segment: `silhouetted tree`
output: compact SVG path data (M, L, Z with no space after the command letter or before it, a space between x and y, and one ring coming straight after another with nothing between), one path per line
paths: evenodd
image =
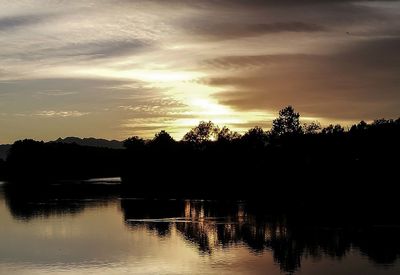
M321 133L325 135L329 135L340 134L344 133L345 129L340 125L338 124L334 125L330 124L330 125L322 129Z
M303 127L305 135L306 134L314 134L319 133L317 132L321 130L321 126L319 122L313 122L309 123L304 123Z
M0 180L4 179L5 177L6 170L5 167L5 161L2 159L0 159Z
M288 106L283 109L279 111L279 116L277 119L273 120L273 125L271 130L271 134L275 136L280 136L289 134L294 135L301 134L303 131L302 127L300 123L300 114L295 112L294 108L292 106Z
M235 140L237 140L241 138L241 136L239 133L232 131L228 128L225 126L218 132L217 137L217 141L221 142L231 142Z
M132 150L136 150L140 149L144 147L145 143L144 139L141 138L137 136L134 136L129 138L125 140L124 140L123 144L126 149Z
M350 132L354 132L352 133L358 132L362 132L368 129L369 125L364 121L362 121L356 125L354 125L350 128Z
M243 143L251 148L261 148L265 146L268 141L268 137L267 133L260 127L256 126L255 127L250 129L243 135L241 139Z
M318 180L323 179L325 187L330 190L330 197L343 191L349 198L361 190L355 184L372 178L384 185L386 178L394 175L399 165L400 145L400 120L380 119L368 124L363 121L352 127L350 131L345 131L341 125L330 125L319 132L320 124L315 122L304 125L300 124L300 115L294 111L293 107L289 106L279 112L279 117L273 121L271 133L265 132L261 127L255 127L247 131L242 137L226 127L219 128L211 122L201 122L185 135L182 142L177 142L165 131L158 132L152 140L146 141L138 137L132 137L123 142L127 150L82 146L76 144L50 143L39 142L31 140L19 141L12 146L6 163L7 175L17 180L46 177L50 179L77 179L104 176L122 176L125 187L146 194L189 194L199 197L213 195L227 194L240 197L253 196L260 196L259 187L265 183L271 194L283 194L287 197L292 196L301 201L306 201L308 195L322 187ZM389 188L378 187L387 196ZM143 179L155 184L151 185L142 184ZM174 184L160 184L173 179ZM232 188L232 183L238 184L239 188ZM305 180L306 184L292 184ZM314 177L310 177L308 171L312 171ZM187 185L188 179L193 184ZM273 180L280 184L272 184Z
M122 161L122 149L114 149L98 147L82 146L76 144L58 143L29 140L17 141L11 146L7 160L8 174L11 179L20 181L28 179L34 181L41 180L44 184L47 180L64 179L81 179L95 177L117 176L120 172L120 164Z
M218 136L219 128L210 121L209 122L201 121L197 127L193 128L183 137L183 141L192 143L199 144L213 140L216 140Z
M373 126L377 126L388 125L393 124L396 122L392 119L376 119L378 120L374 120L372 124Z
M161 147L165 147L163 148L169 147L176 143L174 139L171 137L169 133L168 133L164 130L163 130L156 134L155 133L155 137L149 142L150 146Z

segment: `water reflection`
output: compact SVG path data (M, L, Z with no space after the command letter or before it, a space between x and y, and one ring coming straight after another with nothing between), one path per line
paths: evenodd
M77 193L77 187L55 186L41 190L25 192L4 185L0 190L0 201L4 202L11 217L9 219L0 206L1 241L0 258L0 274L5 260L9 262L27 262L47 265L69 264L72 274L81 272L83 268L95 273L116 274L125 272L150 273L203 273L216 274L225 273L252 274L271 274L303 272L307 274L319 274L318 270L313 270L316 261L322 263L323 268L332 268L333 263L341 263L334 271L344 274L361 272L365 274L396 274L400 268L398 259L400 255L400 229L396 214L390 219L375 219L373 215L360 218L351 214L323 215L313 212L285 212L265 207L265 203L255 202L184 200L155 200L126 198L120 199L121 194L117 186L103 184L99 186L80 186ZM368 266L356 255L363 255L361 259L367 258L373 265ZM40 266L39 273L45 268Z
M10 212L15 219L28 221L38 217L44 217L70 215L81 213L87 207L96 207L102 205L106 205L112 199L117 197L119 189L117 185L103 186L101 184L85 185L68 184L62 185L52 185L44 187L32 188L25 188L21 193L21 187L6 184L2 187L5 197L5 201Z
M372 221L368 221L352 223L336 221L336 224L327 226L324 219L322 220L317 217L305 223L297 218L286 214L272 214L267 211L254 210L248 203L204 201L179 201L155 200L151 201L135 200L122 200L121 205L127 225L131 227L142 225L149 230L157 232L161 238L165 236L174 228L184 236L187 240L196 244L200 253L212 254L215 249L226 248L240 244L244 244L254 253L262 253L266 251L272 251L274 260L280 267L282 271L291 273L299 270L303 259L307 258L320 259L326 256L336 260L344 259L353 249L358 249L362 254L367 256L373 263L388 266L394 265L400 254L400 227L396 225L377 225Z

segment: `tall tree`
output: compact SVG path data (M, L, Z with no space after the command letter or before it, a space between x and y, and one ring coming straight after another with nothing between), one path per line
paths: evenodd
M292 106L288 106L279 111L279 117L274 120L273 121L273 125L271 130L271 134L277 136L288 135L293 135L302 134L303 130L300 121L300 114L296 112Z

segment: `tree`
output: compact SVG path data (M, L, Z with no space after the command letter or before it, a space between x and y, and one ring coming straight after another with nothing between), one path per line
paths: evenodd
M168 133L164 130L163 130L158 133L156 133L154 138L150 141L150 145L152 146L161 147L168 147L174 144L175 144L175 140L171 137L169 133Z
M217 141L222 142L231 142L231 141L239 139L241 136L239 133L232 131L228 128L225 126L218 132L217 137Z
M201 121L198 126L197 126L193 128L183 137L183 141L192 143L199 144L206 142L217 139L218 137L219 128L216 126L210 120L209 122Z
M314 122L313 120L313 122L306 124L308 123L304 123L303 127L305 135L306 134L316 134L320 129L321 131L321 126L319 122Z
M126 149L133 150L137 150L143 148L145 145L145 141L137 136L133 136L123 141L123 144Z
M279 116L277 119L273 120L273 125L271 130L271 134L275 136L290 135L295 135L302 134L303 132L302 126L301 126L299 118L300 118L300 114L295 112L294 108L292 106L288 106L283 109L279 111Z
M325 135L329 135L340 134L344 133L344 128L340 125L338 124L334 125L330 124L330 125L322 129L321 133Z
M350 130L350 132L354 133L355 132L361 132L365 131L369 128L370 124L369 126L365 121L362 121L356 125L353 125Z
M2 159L0 159L0 180L4 179L5 175L5 161Z
M372 125L375 126L387 125L394 124L394 120L392 119L385 119L381 118L383 119L378 119L373 121Z
M266 132L260 127L257 126L249 130L242 136L241 140L246 144L254 148L258 148L263 147L267 144L268 136Z

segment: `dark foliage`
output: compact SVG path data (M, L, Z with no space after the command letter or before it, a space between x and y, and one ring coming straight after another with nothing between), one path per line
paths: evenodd
M5 160L7 156L9 150L11 146L10 144L4 144L0 145L0 159Z
M275 136L292 135L299 135L303 133L303 129L301 124L300 121L300 114L296 112L292 106L289 106L279 111L279 117L274 120L273 121L272 129L271 130L271 134Z
M139 151L136 147L136 153L129 153L123 171L123 184L126 189L136 194L152 196L171 196L226 197L262 197L275 196L292 201L328 204L339 199L344 202L352 201L356 197L357 201L365 205L376 199L377 195L388 199L392 198L397 176L396 170L400 163L400 125L399 120L378 120L370 124L361 122L347 131L339 125L331 125L321 130L319 123L301 124L299 114L290 106L280 111L280 117L274 121L274 126L269 133L257 126L241 136L225 127L220 130L210 122L202 122L185 136L183 141L177 142L170 139L162 146L157 146L152 142L142 143Z
M202 122L187 133L182 141L176 141L165 131L158 132L153 139L146 141L136 136L124 141L125 150L83 146L75 144L47 143L28 140L15 142L10 150L6 163L0 163L0 169L7 171L6 176L13 181L27 179L43 180L117 176L122 176L124 191L144 196L246 197L259 197L266 198L272 196L302 203L317 203L328 204L339 199L344 202L353 201L355 196L362 206L380 198L391 198L398 183L397 169L400 163L400 119L394 120L381 119L369 124L363 121L353 126L347 131L339 125L331 125L321 130L319 124L315 122L304 124L300 123L300 115L290 106L281 110L269 133L258 127L252 128L242 136L226 127L220 129L211 122Z
M123 150L97 147L82 146L75 144L57 143L53 142L47 143L30 140L22 140L14 143L11 148L8 155L6 165L6 176L9 180L22 183L27 182L44 183L51 180L58 179L81 179L95 177L118 176L121 172L121 166L123 155Z
M2 159L0 159L0 180L5 180L6 176L6 164L4 160Z

